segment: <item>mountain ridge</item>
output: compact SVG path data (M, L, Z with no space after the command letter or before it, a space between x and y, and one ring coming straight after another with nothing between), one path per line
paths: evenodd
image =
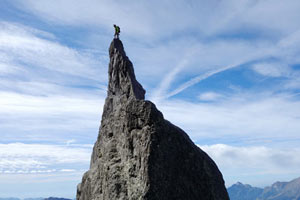
M252 187L251 185L247 184L243 184L239 182L233 185L227 189L231 200L300 200L300 177L287 182L280 182L278 181L274 183L270 186L268 186L264 188Z

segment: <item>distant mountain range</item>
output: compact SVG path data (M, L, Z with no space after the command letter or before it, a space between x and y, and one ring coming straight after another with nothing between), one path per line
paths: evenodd
M70 199L62 198L50 197L48 198L27 198L23 199L23 200L72 200ZM22 200L22 199L16 198L13 197L9 198L0 198L0 200Z
M252 187L253 186L247 184L243 184L239 182L233 185L227 189L228 192L231 200L300 200L300 177L289 182L277 182L263 189L262 188Z
M293 180L289 182L277 182L273 184L270 186L264 188L252 187L251 185L247 184L243 184L239 182L233 185L227 189L230 199L231 200L300 200L300 177L298 178ZM47 198L27 198L22 200L71 200L71 199L51 197ZM20 200L22 199L16 198L0 198L0 200Z

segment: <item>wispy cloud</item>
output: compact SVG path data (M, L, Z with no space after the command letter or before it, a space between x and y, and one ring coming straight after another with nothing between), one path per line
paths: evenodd
M163 36L190 29L206 35L211 35L236 31L241 31L246 28L256 28L256 31L267 32L266 34L275 35L283 34L294 31L298 28L296 19L300 17L297 11L300 6L298 0L293 0L283 3L279 0L269 1L240 1L232 0L224 2L215 0L211 1L185 1L175 2L168 0L162 1L140 2L124 1L120 2L104 1L99 2L94 0L84 1L79 1L75 4L68 0L63 2L58 3L39 1L27 1L21 4L23 9L26 9L45 19L61 23L75 25L88 25L110 27L113 23L117 23L126 28L125 34L137 36L138 35L157 38ZM277 23L273 23L275 19Z
M131 46L136 46L137 38L147 38L147 40L138 40L146 49L157 53L144 54L143 48L131 48L143 55L137 56L138 72L143 72L148 75L140 74L144 79L148 78L147 85L149 85L151 98L163 98L170 97L179 93L216 73L253 61L270 57L274 57L280 59L284 58L284 66L291 62L296 62L299 49L294 44L298 39L299 26L295 19L299 15L295 12L300 5L297 1L292 0L284 4L277 0L273 2L259 1L246 1L238 2L234 0L225 2L213 1L188 2L184 1L175 3L167 0L162 2L155 1L150 3L134 3L127 1L117 3L108 1L87 1L79 1L75 4L70 1L65 1L59 5L47 2L26 1L22 8L36 14L44 19L60 24L61 23L77 26L84 24L104 30L104 36L112 32L111 24L118 23L124 28L122 33ZM188 82L179 84L176 89L168 87L169 83L173 83L181 69L178 63L169 61L173 59L168 56L168 52L174 55L184 55L185 52L171 47L163 49L157 47L163 43L166 47L171 40L184 49L192 45L197 46L197 64L186 59L185 63L189 63L184 69L184 74L192 78ZM153 73L162 78L159 85L152 85ZM153 57L163 60L161 62L153 61ZM271 23L276 18L279 23ZM162 53L165 56L156 56ZM197 38L196 41L190 38Z
M2 70L4 72L3 68L9 68L10 65L14 69L25 71L26 78L37 78L36 74L32 73L32 71L38 72L40 70L48 70L49 75L54 72L63 73L70 76L77 76L98 81L101 80L106 80L106 76L99 77L100 72L106 68L101 61L95 59L93 55L75 50L60 44L55 39L40 37L40 31L22 25L2 22L0 25L1 28L0 33L0 54ZM44 36L47 33L42 32ZM32 77L28 77L29 74Z
M86 53L84 49L77 50L66 46L59 43L54 35L50 33L18 24L5 22L1 22L0 39L0 72L1 76L0 91L1 101L0 106L2 134L1 141L21 141L24 139L29 140L43 140L47 139L53 141L70 140L72 136L64 138L68 131L72 131L76 139L79 130L95 129L95 136L97 133L102 107L106 93L106 87L103 83L107 78L107 74L101 71L105 69L101 60L98 61L93 54ZM60 130L59 133L51 133L52 137L48 137L53 130ZM63 131L67 132L62 134Z
M247 63L267 59L271 57L281 60L282 63L273 62L273 67L271 63L258 63L253 66L253 69L257 72L264 75L273 76L289 76L293 73L289 65L294 64L299 62L297 58L297 54L300 49L295 47L293 43L289 42L291 40L295 42L299 42L300 37L295 37L295 34L300 36L300 32L296 31L296 32L289 35L277 42L275 45L266 43L267 44L257 46L258 43L254 44L250 44L244 43L246 52L244 56L236 58L236 56L233 56L235 61L231 61L231 63L224 67L220 66L216 67L212 70L208 70L205 72L187 81L174 90L168 93L165 97L169 97L173 96L194 85L214 75L230 69L235 68ZM226 46L229 48L234 46L228 42ZM237 52L242 49L234 48L233 52ZM212 67L213 61L208 65Z
M224 71L238 66L240 65L233 65L231 66L227 66L223 68L211 71L206 73L202 75L197 76L186 82L182 84L177 88L173 91L172 91L165 96L167 98L171 97L181 92L189 87L190 87L201 81L206 79L211 76Z
M221 73L227 70L238 67L246 63L257 59L261 59L270 55L270 52L274 45L267 42L261 41L249 42L241 40L218 40L210 42L206 42L196 41L192 39L180 39L176 41L180 43L178 44L182 50L175 49L171 44L168 44L169 48L168 54L177 55L177 59L173 59L179 64L170 65L172 64L172 59L166 60L161 64L164 66L165 72L160 74L166 74L162 79L159 87L155 89L154 94L151 98L167 98L173 96L198 83L216 74ZM167 83L173 83L172 88L166 87ZM191 77L189 81L183 82L187 77ZM159 93L160 97L157 97Z
M280 85L279 88L282 89L282 88L288 90L295 90L299 89L300 86L299 81L300 71L296 69L292 69L292 67L285 63L275 62L261 62L263 63L258 63L253 65L252 68L255 72L268 78L268 77L275 78L284 78L284 80L282 80Z
M286 65L285 65L278 63L275 62L271 63L260 63L256 64L253 66L253 70L260 74L265 76L276 77L286 77L290 76L292 70Z
M179 73L184 70L192 59L192 58L195 54L197 50L197 48L196 47L192 48L192 47L185 50L185 54L181 60L179 62L170 72L166 74L164 78L161 82L157 89L155 89L150 98L156 101L159 101L167 91L169 88L171 84Z

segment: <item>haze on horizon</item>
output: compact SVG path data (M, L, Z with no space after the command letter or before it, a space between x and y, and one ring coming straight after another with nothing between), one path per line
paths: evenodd
M80 182L82 175L88 168L92 147L97 137L107 85L108 48L113 36L113 23L121 27L120 38L123 42L126 53L133 63L137 79L146 90L146 99L153 101L163 113L165 118L184 129L188 133L192 140L212 157L223 174L227 186L240 182L262 187L277 181L288 181L300 176L299 144L300 95L300 2L295 0L247 0L173 1L169 0L157 1L84 1L66 1L2 0L0 8L0 159L0 197L36 197L59 196L69 198L75 198L76 185Z

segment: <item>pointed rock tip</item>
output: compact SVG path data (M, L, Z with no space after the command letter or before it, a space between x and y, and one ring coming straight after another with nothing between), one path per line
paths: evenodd
M145 92L146 92L140 83L136 79L133 66L131 62L128 57L127 57L121 40L115 38L111 43L109 49L110 60L109 69L109 86L108 90L110 95L118 95L118 96L126 94L127 98L133 96L137 99L145 99Z
M120 39L114 38L111 43L110 45L109 52L111 58L115 52L118 51L121 55L126 56L122 42Z

